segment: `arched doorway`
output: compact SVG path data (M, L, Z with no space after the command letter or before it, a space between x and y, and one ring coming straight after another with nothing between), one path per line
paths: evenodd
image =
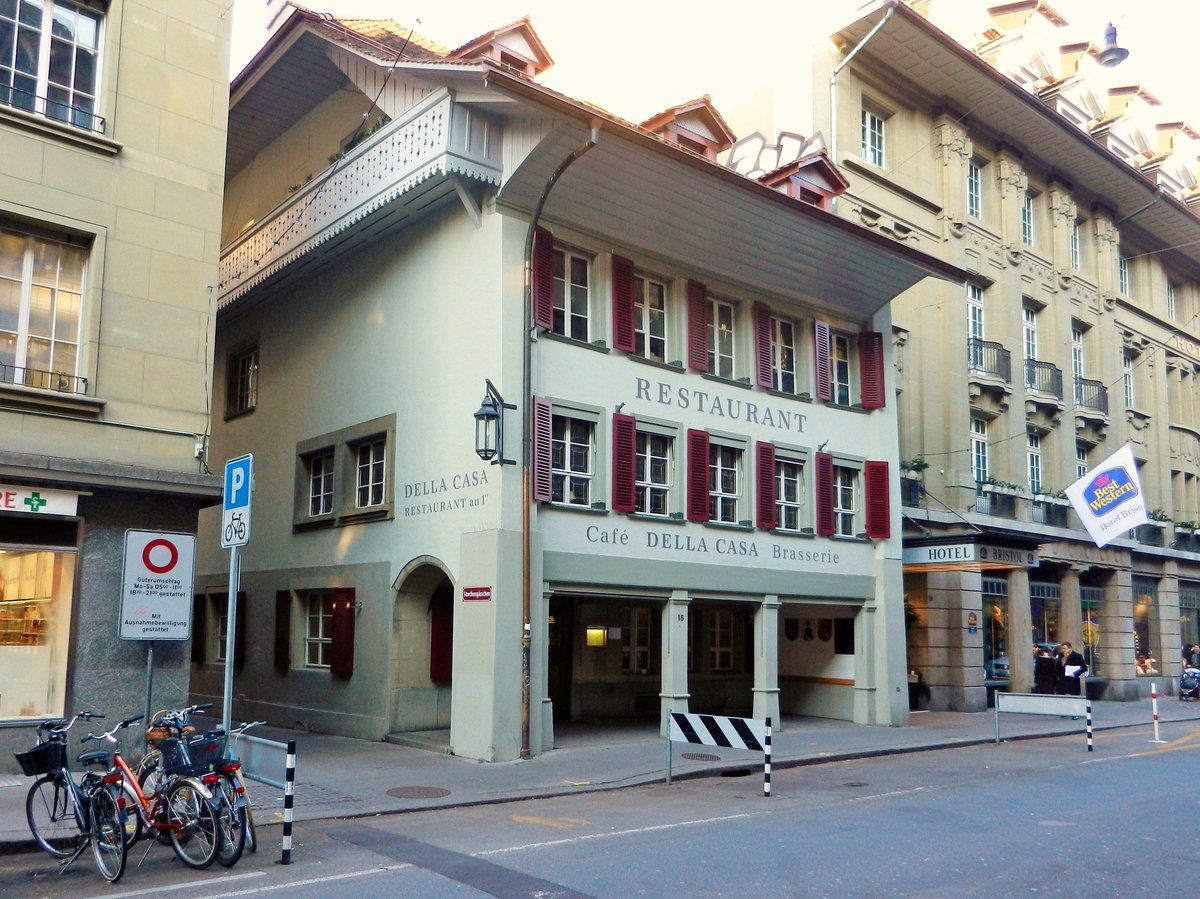
M398 579L392 626L389 703L389 732L394 733L448 729L450 725L453 633L453 585L437 560L425 557L408 565Z

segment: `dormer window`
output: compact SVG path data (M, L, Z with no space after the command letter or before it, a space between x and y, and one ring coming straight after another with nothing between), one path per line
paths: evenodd
M706 95L696 100L667 109L642 123L641 127L653 133L668 143L678 146L712 161L716 161L717 155L732 146L735 136L713 106L710 97Z

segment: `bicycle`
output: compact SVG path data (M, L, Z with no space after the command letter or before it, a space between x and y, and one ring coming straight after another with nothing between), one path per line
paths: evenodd
M37 742L28 752L15 754L26 776L37 776L26 797L26 817L35 842L51 856L61 860L60 873L90 845L97 869L108 882L116 882L124 874L126 859L124 800L120 795L121 778L109 772L88 771L77 785L67 766L66 734L79 719L99 719L105 716L94 712L79 712L69 722L62 719L45 720L37 728ZM77 760L85 766L102 764L108 768L108 752L98 750L82 753Z
M146 753L139 765L139 779L143 788L153 788L162 776L170 773L173 764L203 777L204 783L212 788L216 802L214 809L220 837L216 859L221 866L230 867L237 863L243 853L251 827L240 763L228 757L227 750L228 739L223 729L196 733L190 719L195 712L212 707L209 703L178 710L157 712L147 732L147 743L157 747ZM171 755L177 756L176 761L172 762Z
M171 844L173 851L184 865L197 869L205 869L217 858L221 844L221 834L215 809L216 802L212 788L218 781L217 775L197 776L181 767L167 765L165 777L158 781L159 790L147 795L134 772L124 760L116 733L143 719L142 714L124 720L105 733L88 735L85 739L113 743L111 776L120 781L130 800L127 807L132 810L133 820L127 822L123 832L123 841L127 846L135 843L145 829L151 829Z

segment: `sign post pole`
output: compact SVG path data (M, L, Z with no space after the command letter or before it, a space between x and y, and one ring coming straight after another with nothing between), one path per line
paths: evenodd
M238 593L240 588L239 547L235 545L231 547L230 560L229 589L228 594L225 651L225 667L223 689L222 724L227 734L231 728L231 721L233 678L233 658L235 649L236 629L236 611Z
M150 639L147 643L146 701L146 706L145 715L143 719L143 731L151 726L152 704L152 690L154 667L154 641ZM146 745L144 741L140 741L139 749L143 749Z
M250 537L251 509L251 497L253 489L253 456L248 454L228 461L225 467L221 535L221 546L231 550L227 610L222 722L227 734L231 728L234 662L236 639L238 593L240 588L240 563L239 548L248 544Z

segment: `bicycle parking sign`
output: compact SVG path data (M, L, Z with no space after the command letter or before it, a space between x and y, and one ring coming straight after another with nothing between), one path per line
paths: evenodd
M223 511L221 525L221 548L247 545L250 537L251 505L251 497L253 486L253 456L249 454L227 461L224 476Z

